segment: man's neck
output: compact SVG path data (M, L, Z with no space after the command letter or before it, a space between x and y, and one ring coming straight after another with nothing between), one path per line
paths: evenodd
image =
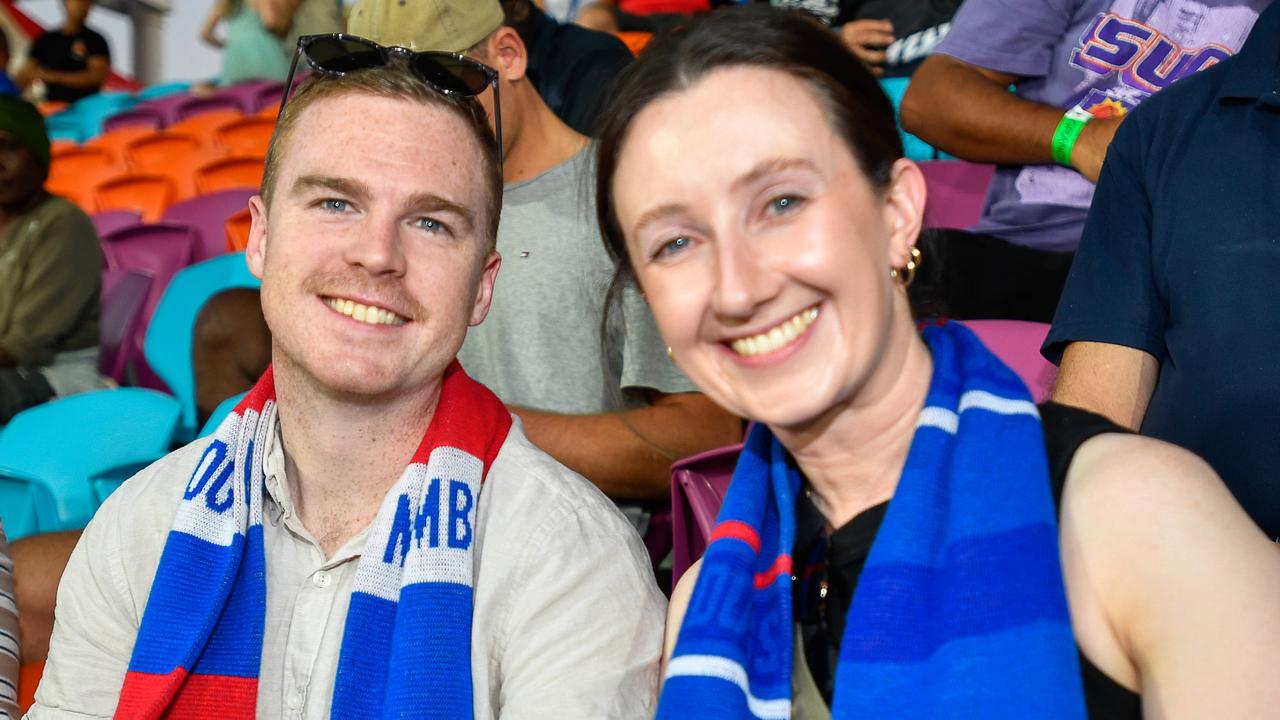
M517 96L516 109L521 118L518 134L512 138L503 166L503 180L507 184L525 181L535 177L566 161L580 151L588 141L587 137L578 133L560 120L526 81Z
M892 497L906 460L932 376L932 359L922 339L915 335L906 342L892 338L885 345L894 356L880 359L876 376L867 379L856 398L802 428L773 428L780 442L790 451L814 492L816 503L833 528L838 528L863 511Z
M371 522L417 450L436 409L440 386L439 381L415 394L379 403L365 403L342 399L317 390L314 380L286 361L275 363L276 396L289 492L299 519L317 540L327 558Z
M83 22L75 23L67 19L62 28L62 33L66 35L75 35L83 31L85 25Z

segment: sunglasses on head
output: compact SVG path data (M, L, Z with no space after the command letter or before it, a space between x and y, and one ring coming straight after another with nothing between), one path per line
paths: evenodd
M441 51L416 52L400 46L384 46L361 37L340 33L303 36L299 38L286 82L279 113L281 114L292 94L293 80L300 56L305 59L311 68L322 75L337 76L387 65L395 55L404 57L409 67L426 86L445 95L474 98L492 84L494 92L493 105L494 125L499 169L503 162L502 134L498 74L496 70L461 54Z

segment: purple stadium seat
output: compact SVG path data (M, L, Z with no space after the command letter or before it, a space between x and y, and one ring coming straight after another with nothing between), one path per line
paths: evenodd
M104 271L100 318L100 370L121 384L126 384L129 362L140 343L141 334L140 330L142 314L152 281L150 274L129 270L109 269Z
M188 97L174 107L174 115L175 121L179 121L209 112L219 110L233 110L237 112L243 112L240 100L232 95L219 93L202 97Z
M965 320L962 324L968 327L988 348L1017 374L1027 386L1035 402L1039 403L1048 399L1058 369L1040 354L1040 349L1050 328L1049 324L1014 320Z
M135 211L125 210L113 210L92 214L91 219L100 238L122 228L142 223L141 214Z
M133 111L141 110L152 111L159 114L164 120L164 128L177 122L176 109L183 103L192 97L189 93L180 93L159 98L151 99L134 106Z
M255 194L254 190L245 188L226 190L199 196L171 205L165 212L163 220L182 224L195 229L201 238L196 253L196 261L201 261L224 254L226 250L226 236L225 225L228 218L247 207L249 199Z
M139 105L127 110L113 115L105 119L102 127L104 133L126 127L144 127L158 130L164 128L168 123L167 116L158 109L143 105Z
M263 85L256 90L253 100L253 109L251 112L257 113L268 107L275 107L279 105L284 91L284 87L283 83L275 82Z
M672 582L673 587L687 570L704 552L715 523L742 446L738 444L712 450L678 461L672 465L672 491L673 551Z
M928 187L928 199L925 214L925 227L967 229L978 222L986 193L994 173L994 166L975 164L957 160L939 160L919 163Z

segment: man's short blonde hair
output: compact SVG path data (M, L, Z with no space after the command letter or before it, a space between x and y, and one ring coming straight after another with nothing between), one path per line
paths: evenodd
M348 73L340 76L329 76L315 73L302 82L294 96L289 100L277 121L266 155L262 187L263 198L269 209L278 178L281 161L301 115L316 101L347 94L360 93L381 97L407 100L429 106L445 108L463 120L481 150L487 199L485 210L487 214L486 234L491 248L495 245L502 198L502 172L498 162L497 143L488 122L486 112L477 100L447 95L437 91L424 83L402 58L392 57L387 65ZM351 118L351 122L367 122L368 118Z

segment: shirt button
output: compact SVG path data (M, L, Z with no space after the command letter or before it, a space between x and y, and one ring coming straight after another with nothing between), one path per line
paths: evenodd
M295 690L289 693L287 700L287 704L290 710L297 710L301 708L303 703L303 697L300 691Z
M327 588L331 582L331 574L323 569L313 574L312 581L315 586L319 588Z

